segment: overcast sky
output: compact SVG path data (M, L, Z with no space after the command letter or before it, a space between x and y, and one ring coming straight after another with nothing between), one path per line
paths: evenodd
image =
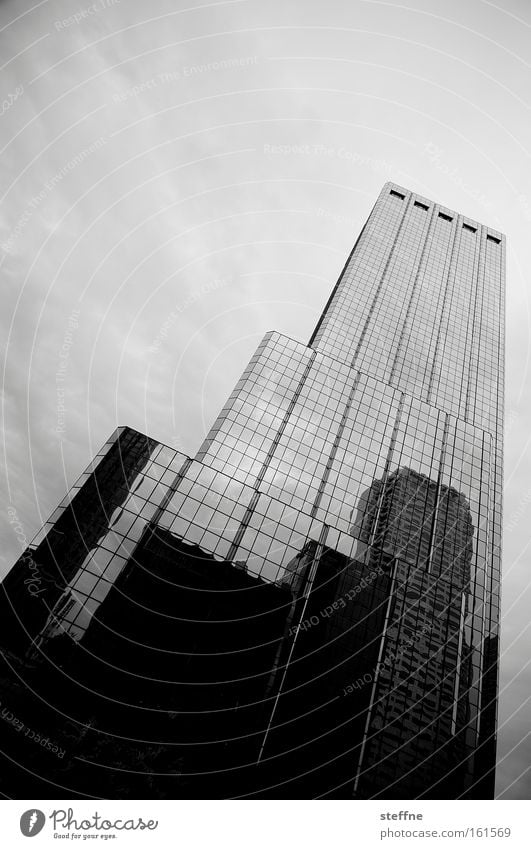
M530 798L530 649L531 405L529 396L531 225L530 114L531 6L523 0L406 0L405 4L375 0L236 0L232 2L109 0L4 0L0 5L1 106L0 112L2 337L6 344L3 396L5 474L2 509L3 575L115 427L126 424L192 455L264 333L272 328L306 343L352 246L384 182L391 180L508 234L505 532L498 791L502 798Z

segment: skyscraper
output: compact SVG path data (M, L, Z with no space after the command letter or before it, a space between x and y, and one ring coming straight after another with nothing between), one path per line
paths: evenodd
M150 441L145 475L129 491L129 500L88 545L85 558L65 592L75 600L53 610L38 639L38 651L45 656L62 630L76 638L75 669L94 695L98 680L111 680L94 672L95 658L119 671L142 705L129 732L143 740L156 715L171 718L173 793L300 797L472 798L493 796L495 754L502 471L504 281L504 236L394 184L385 184L307 346L272 332L265 336L193 461ZM116 733L116 724L132 703L113 690L114 722L105 730L105 688L91 708L103 733ZM104 542L108 532L132 543L125 554ZM216 696L212 673L225 670ZM215 715L223 717L221 737L216 736ZM155 682L147 675L157 655Z

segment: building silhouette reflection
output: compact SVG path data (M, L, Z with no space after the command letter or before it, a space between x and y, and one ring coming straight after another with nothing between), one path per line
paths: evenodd
M503 236L397 186L385 185L307 346L273 331L266 334L193 459L128 428L118 429L3 582L0 597L1 684L10 719L2 723L5 795L41 798L69 795L118 797L455 798L493 797L496 721L501 503L503 272ZM70 754L54 759L46 746L51 738ZM14 717L36 734L22 735Z

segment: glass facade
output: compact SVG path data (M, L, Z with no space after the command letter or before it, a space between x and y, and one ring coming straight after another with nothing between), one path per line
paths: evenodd
M149 713L201 713L202 720L172 719L171 734L182 741L180 794L350 798L488 798L494 794L501 522L504 323L504 236L394 184L385 184L307 346L274 332L266 334L193 461L136 433L143 447L119 500L110 504L81 556L71 562L55 606L35 641L41 652L64 631L101 658L113 643L100 635L127 631L128 646L114 649L113 664L137 682ZM162 690L155 706L147 677L122 657L162 651L161 632L169 655L156 664L160 678L177 683L170 673L172 653L185 656L191 678ZM215 581L232 594L227 610L247 624L216 652L204 635L225 618L207 598ZM196 688L212 682L201 657L212 654L240 684L198 706ZM206 729L221 708L233 718L223 728L235 745L220 747ZM183 625L182 599L188 594L194 618L206 631ZM154 611L169 617L168 596L174 612L170 625L154 624ZM245 601L249 588L262 589L262 606ZM240 672L229 661L236 650L243 652ZM258 610L262 628L250 628ZM139 723L133 733L149 739ZM125 616L123 598L135 609Z
M39 641L40 631L52 628L53 613L69 610L68 617L72 622L74 604L86 624L98 600L104 597L108 583L112 581L125 562L131 547L117 531L116 519L131 501L130 494L143 474L151 467L150 458L159 443L129 428L121 427L110 437L24 552L3 582L0 589L0 640L2 645L20 654Z

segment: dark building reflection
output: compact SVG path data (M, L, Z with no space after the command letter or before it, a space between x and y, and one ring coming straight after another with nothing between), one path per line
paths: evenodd
M109 795L137 793L165 798L254 795L287 798L342 798L380 796L420 796L430 787L435 798L454 798L457 785L464 794L469 758L466 736L474 658L465 641L463 628L473 529L466 498L404 467L363 492L352 530L357 536L357 557L351 558L310 538L275 583L250 574L244 562L222 560L169 532L154 520L144 522L144 529L81 633L76 628L77 614L67 605L52 612L28 673L36 696L24 705L16 686L7 687L29 724L37 714L51 739L82 754L74 761L47 763L43 774L52 782L65 781L75 794L89 795L94 781ZM117 441L71 503L89 503L102 479L115 482L106 488L106 521L137 487L149 454L138 450L142 440ZM64 552L76 551L77 569L87 548L109 540L100 520L98 538L91 529L84 545L66 546ZM66 575L62 555L55 548L57 574ZM69 718L64 728L57 721L57 714ZM124 446L133 446L134 462ZM54 706L42 714L42 703Z
M370 560L386 555L394 558L392 593L367 729L367 738L356 782L356 792L362 796L454 798L467 791L473 749L467 746L466 731L469 719L473 664L480 660L466 643L465 624L468 612L474 529L468 500L460 493L408 468L400 468L390 475L386 481L376 481L363 498L365 510L354 522L353 531L358 531L364 543L372 543Z

